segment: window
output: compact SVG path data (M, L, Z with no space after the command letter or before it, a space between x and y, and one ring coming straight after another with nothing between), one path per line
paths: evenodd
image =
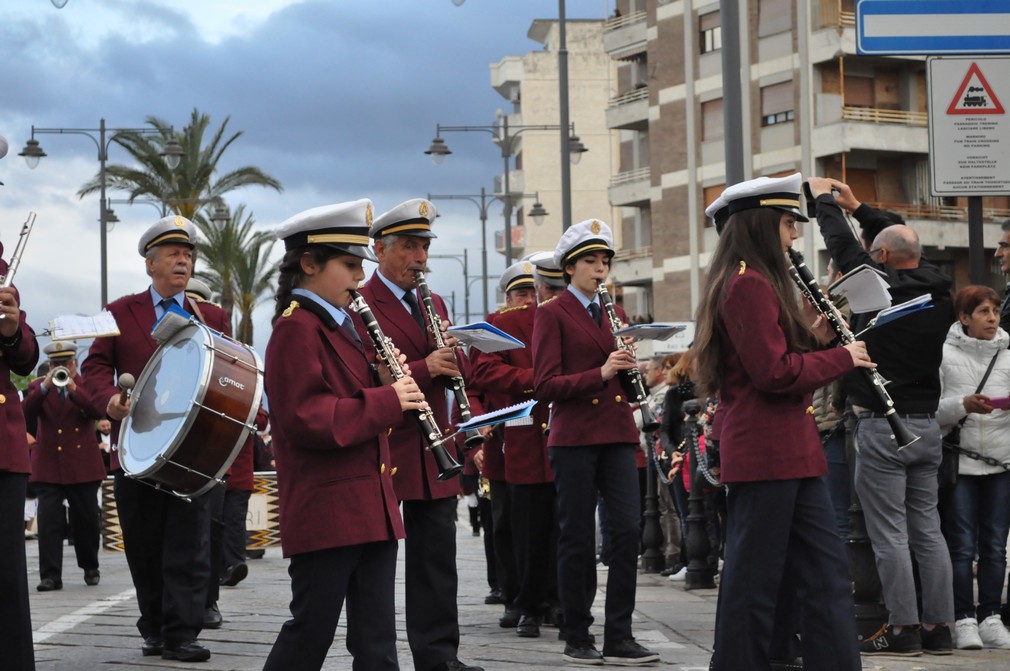
M790 0L759 0L758 37L764 37L792 29L792 9Z
M706 209L710 205L719 197L726 188L726 184L720 184L714 186L704 187L703 194L704 205ZM704 225L707 227L715 226L713 220L706 216L702 213L704 220Z
M794 105L793 82L789 81L761 88L761 104L762 126L769 126L793 121L795 117Z
M708 141L723 139L724 133L723 98L701 103L702 119L702 141Z
M700 53L707 53L721 49L721 14L717 11L709 13L700 16L699 25L699 37Z

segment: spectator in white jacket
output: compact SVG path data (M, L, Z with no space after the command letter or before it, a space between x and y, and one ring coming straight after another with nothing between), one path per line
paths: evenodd
M1001 622L1000 603L1007 565L1006 549L1010 520L1010 472L1001 465L1010 463L1010 411L994 408L1010 391L1010 335L999 326L1000 302L998 295L989 287L972 285L963 288L955 296L954 306L958 319L950 328L944 345L941 375L942 391L938 409L938 420L945 435L960 420L965 419L960 434L959 475L943 509L943 529L952 562L955 615L955 642L958 649L1010 648L1010 634ZM977 554L978 601L974 599L972 567ZM997 359L981 391L976 391L994 355Z

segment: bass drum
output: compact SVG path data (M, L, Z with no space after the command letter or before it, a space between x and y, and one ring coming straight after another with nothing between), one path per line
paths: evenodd
M144 368L131 396L131 409L121 428L119 446L121 464L128 475L184 498L198 496L212 489L228 470L254 426L254 420L260 405L263 385L262 362L254 350L198 322L192 322L177 332L161 345Z

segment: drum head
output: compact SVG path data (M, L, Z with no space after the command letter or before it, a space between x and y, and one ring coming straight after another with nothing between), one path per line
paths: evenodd
M194 415L191 411L196 403L203 402L212 359L206 354L210 335L201 324L192 324L181 330L159 348L145 367L132 395L131 413L122 428L120 459L125 470L132 475L143 476L159 467L158 456L169 458L187 431Z

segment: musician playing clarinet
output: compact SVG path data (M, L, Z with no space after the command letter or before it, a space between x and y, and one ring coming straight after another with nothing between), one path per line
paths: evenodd
M16 287L0 287L0 376L0 548L0 611L0 631L5 632L4 667L19 671L35 670L30 607L28 594L23 511L30 465L25 423L18 392L11 379L11 374L30 375L39 359L39 348L34 332L27 322L25 312L20 309L20 297ZM0 276L6 277L9 271L7 262L0 259ZM4 249L0 243L0 257Z
M896 413L919 440L899 450L884 414L887 410L865 380L850 375L842 382L857 417L855 483L875 557L889 622L861 645L862 654L952 654L952 635L947 623L954 620L951 562L940 528L937 471L941 456L941 432L935 416L941 392L939 371L946 334L954 317L950 292L952 281L934 264L923 258L918 235L907 225L890 225L879 232L866 250L853 235L841 209L865 212L848 185L834 179L810 178L809 185L816 202L818 225L836 267L844 274L865 264L883 272L893 305L928 294L933 307L897 319L866 333L866 344L871 357L878 362ZM876 313L854 315L852 331L864 329ZM921 587L921 618L912 566L913 553L918 564Z
M436 459L427 447L416 421L394 423L389 439L392 462L398 470L392 484L401 503L405 530L405 582L406 630L415 668L419 671L480 671L480 667L468 665L458 660L459 634L457 599L456 542L455 514L460 482L454 478L440 481ZM443 348L435 348L417 289L416 272L425 270L437 211L430 201L418 198L403 202L375 219L370 231L379 268L360 290L383 330L406 357L411 373L429 402L438 424L443 430L450 426L445 397L452 378L462 375L454 348L457 339L445 335ZM435 293L431 298L444 328L449 325L444 301ZM482 412L474 407L473 414L478 416Z
M208 660L211 652L196 640L204 625L207 595L210 585L210 524L209 493L185 501L126 475L121 467L118 452L113 448L110 467L115 479L115 495L126 555L141 615L136 624L143 639L141 655L185 662L198 662ZM118 298L107 306L121 332L117 336L96 338L81 368L85 388L104 406L108 417L113 420L112 445L118 445L121 422L129 414L130 400L124 402L116 381L124 372L138 378L159 344L150 335L153 326L173 305L193 315L212 329L230 334L229 318L223 309L204 302L197 306L184 294L193 269L197 229L189 219L172 214L158 221L141 235L137 252L143 257L151 285L139 293Z
M713 668L719 671L767 668L776 617L791 622L791 616L776 612L792 604L783 592L798 586L804 605L800 624L804 668L832 671L855 671L860 668L853 605L844 548L834 529L834 517L824 477L828 469L811 408L812 391L857 367L873 367L863 343L856 341L842 348L822 349L834 336L825 320L799 304L785 254L798 236L797 222L807 221L799 209L800 174L787 177L757 179L733 185L723 192L729 215L710 264L698 316L693 360L698 385L709 395L719 394L721 481L728 484L725 557L716 622Z
M360 317L348 308L354 291L364 278L363 259L377 260L367 245L373 204L367 199L313 208L287 219L275 231L286 247L279 274L274 327L266 350L265 385L269 397L280 502L280 520L283 554L290 559L292 618L283 625L264 668L270 670L296 671L321 669L331 645L345 600L348 614L346 646L354 658L353 669L397 670L394 588L398 540L405 536L393 488L394 473L387 437L388 428L400 424L404 412L426 408L423 395L407 370L396 382L385 365L372 366L377 357Z
M632 615L635 605L640 509L635 451L640 442L627 395L617 374L637 367L633 353L616 345L610 322L597 291L599 283L606 281L614 252L612 231L604 222L594 219L575 224L565 232L554 251L554 263L563 270L568 289L536 309L532 341L535 396L541 404L553 402L548 448L555 484L559 519L558 566L558 590L563 614L564 660L580 664L647 664L660 658L633 640ZM598 492L605 500L610 544L603 650L601 655L590 632L592 599L596 589L595 548L595 512ZM623 310L617 307L619 319L626 320Z

